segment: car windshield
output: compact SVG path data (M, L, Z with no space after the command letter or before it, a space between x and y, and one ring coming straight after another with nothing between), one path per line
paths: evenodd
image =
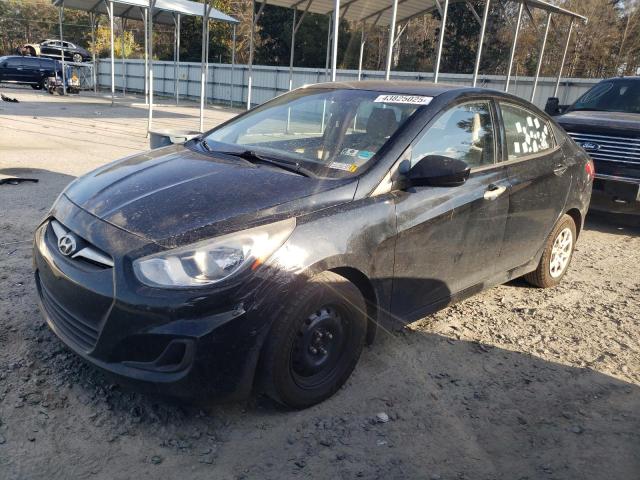
M568 111L599 111L633 113L640 113L640 81L631 79L627 80L622 79L601 82L592 88L575 102Z
M300 89L279 97L216 129L204 138L205 144L212 151L247 151L289 162L299 164L327 176L341 176L355 174L371 161L389 139L420 107L429 103L431 97L348 89Z

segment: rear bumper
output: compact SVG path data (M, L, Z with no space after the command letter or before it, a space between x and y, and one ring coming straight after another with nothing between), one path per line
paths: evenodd
M604 175L598 175L594 183L591 200L590 209L597 211L601 211L614 213L640 215L640 180L620 178Z

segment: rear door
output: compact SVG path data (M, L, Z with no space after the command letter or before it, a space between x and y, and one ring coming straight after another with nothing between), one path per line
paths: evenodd
M496 114L491 100L479 99L452 106L433 122L418 138L411 147L411 165L426 155L442 155L466 161L472 169L469 180L460 187L415 187L396 193L397 232L392 307L394 315L411 316L491 277L495 272L495 261L501 250L508 209L508 185L505 167L496 161L500 158L496 132Z
M22 72L24 80L23 81L36 84L40 82L41 77L40 68L40 63L38 57L22 57Z
M511 185L509 213L505 230L504 245L501 259L503 270L507 270L521 266L533 259L542 246L557 220L564 210L572 180L573 161L565 157L554 136L551 123L543 116L518 104L500 101L499 112L502 118L505 159L509 181Z

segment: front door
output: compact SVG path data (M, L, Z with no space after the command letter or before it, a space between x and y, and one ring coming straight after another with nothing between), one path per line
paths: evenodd
M505 270L521 266L532 260L541 248L559 217L563 212L572 181L572 161L564 156L561 148L556 144L551 125L545 118L518 105L500 102L500 110L503 120L507 159L506 163L509 180L512 186L510 197L510 208L506 226L503 251L501 258Z
M466 161L472 169L469 180L460 187L415 187L395 193L397 234L391 313L404 317L411 317L448 298L491 277L495 272L495 259L499 255L509 206L508 185L505 167L498 162L494 109L490 100L478 100L457 105L446 111L421 134L411 148L412 165L425 155L442 155Z

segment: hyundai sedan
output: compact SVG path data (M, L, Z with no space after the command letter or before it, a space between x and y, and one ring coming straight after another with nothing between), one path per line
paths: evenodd
M262 391L290 408L304 408L332 396L352 374L365 345L373 342L378 324L408 323L491 286L522 276L536 287L554 287L566 274L589 202L594 174L591 159L544 113L520 98L489 90L406 82L323 83L298 89L251 110L182 145L173 145L116 161L79 178L66 188L34 235L35 276L43 314L50 328L78 355L121 380L150 391L177 396L222 400Z

